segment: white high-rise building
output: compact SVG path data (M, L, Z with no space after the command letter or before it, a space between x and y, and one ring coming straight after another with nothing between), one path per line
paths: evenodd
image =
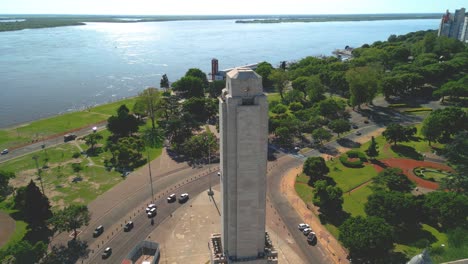
M253 264L276 263L277 259L270 240L266 236L265 229L266 219L266 188L268 125L268 103L262 88L262 77L249 68L235 68L227 73L226 86L219 100L220 129L221 175L222 211L221 215L222 233L215 246L225 262L217 262L212 260L213 263L235 263L239 262Z
M447 9L446 13L442 17L438 32L438 36L445 36L451 38L455 38L459 40L464 42L468 41L468 32L467 34L468 26L468 15L465 11L465 7L457 10L456 9L454 14L451 14Z

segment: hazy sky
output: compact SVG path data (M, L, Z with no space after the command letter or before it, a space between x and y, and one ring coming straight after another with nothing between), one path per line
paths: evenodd
M377 13L440 13L448 9L453 10L463 7L468 8L466 0L233 0L229 1L217 0L0 0L0 14L120 14L143 15L206 15L241 14L245 15L254 14L354 14Z

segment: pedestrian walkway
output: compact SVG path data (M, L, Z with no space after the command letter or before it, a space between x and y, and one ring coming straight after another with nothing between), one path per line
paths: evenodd
M210 234L221 232L220 198L219 185L214 188L214 196L210 198L205 191L193 198L157 227L148 237L149 240L159 243L161 251L161 257L159 263L169 263L173 264L186 263L207 263L210 258L210 253L208 245ZM278 251L278 257L279 263L288 263L301 264L305 263L290 246L292 242L283 240L284 236L276 234L267 221L267 229L275 247Z
M291 169L286 172L286 176L283 177L281 186L282 186L281 192L283 192L287 198L290 204L303 219L305 223L309 224L316 233L319 241L329 253L329 254L335 263L350 263L347 259L348 252L337 240L320 222L318 218L308 207L304 202L297 194L294 187L297 175L302 173L302 166Z

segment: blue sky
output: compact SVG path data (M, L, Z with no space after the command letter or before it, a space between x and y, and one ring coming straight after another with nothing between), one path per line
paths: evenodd
M230 15L241 14L245 15L256 14L358 14L381 13L441 13L448 9L452 12L456 9L463 7L468 8L466 0L319 0L236 0L232 1L214 0L0 0L0 13L7 14L118 14L141 15Z

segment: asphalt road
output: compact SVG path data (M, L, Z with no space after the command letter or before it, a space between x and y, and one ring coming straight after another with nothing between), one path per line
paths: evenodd
M147 238L150 233L176 210L185 204L177 201L170 203L166 201L166 195L160 199L156 200L155 204L157 205L157 214L154 218L154 225L151 225L150 219L146 215L145 211L143 211L131 220L134 222L134 228L128 232L124 232L120 229L117 234L108 242L100 246L100 250L95 251L94 254L90 254L89 258L85 260L85 262L92 263L120 263L137 243ZM192 197L196 196L207 189L209 184L209 177L205 176L187 184L174 191L178 194L186 192ZM106 259L102 259L101 255L104 248L111 247L113 251L112 255ZM213 183L219 184L219 178L216 172L209 174ZM91 240L94 238L89 238L87 239Z
M17 157L23 156L30 153L42 150L44 145L44 148L46 148L60 144L64 143L64 139L62 135L57 136L46 139L37 141L27 145L9 150L9 153L5 155L0 155L0 163L10 160ZM88 134L92 133L92 128L95 126L93 125L90 126L73 132L71 132L79 137L84 136ZM97 127L97 130L101 130L106 128L106 124L102 124Z

